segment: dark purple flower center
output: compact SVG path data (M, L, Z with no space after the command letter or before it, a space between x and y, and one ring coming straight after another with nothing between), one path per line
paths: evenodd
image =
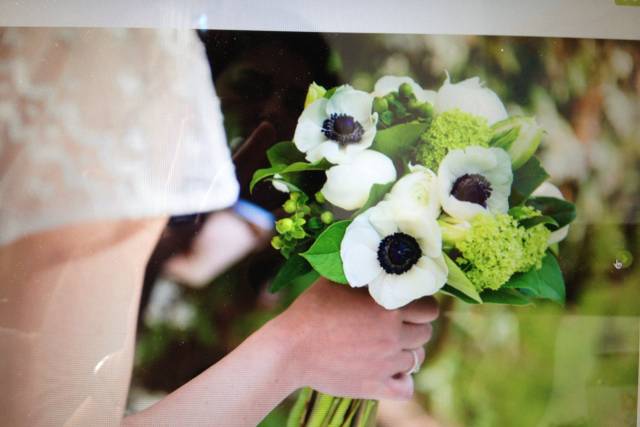
M338 114L334 113L323 122L322 129L323 134L328 138L337 142L342 145L359 142L361 140L364 133L364 128L354 117L344 114Z
M401 232L397 232L387 236L380 242L378 249L378 261L387 274L395 274L399 275L408 271L416 264L422 255L422 252L418 243L414 237Z
M464 174L455 181L451 193L456 199L481 205L485 208L487 207L486 203L492 192L491 186L488 180L484 176L477 174Z

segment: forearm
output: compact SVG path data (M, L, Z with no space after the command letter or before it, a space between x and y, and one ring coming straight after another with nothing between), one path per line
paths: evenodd
M236 427L254 426L287 396L300 386L296 371L293 355L293 341L287 335L276 319L265 326L250 337L226 357L180 388L147 410L126 418L123 423L124 426L169 426L178 425Z

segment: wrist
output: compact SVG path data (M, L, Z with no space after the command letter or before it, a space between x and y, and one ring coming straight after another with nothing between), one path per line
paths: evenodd
M296 390L307 385L304 377L305 369L305 363L302 356L305 352L301 351L303 340L302 331L289 321L285 315L281 315L268 322L261 330L268 347L277 358L276 367L279 380L287 391L287 394L291 394Z

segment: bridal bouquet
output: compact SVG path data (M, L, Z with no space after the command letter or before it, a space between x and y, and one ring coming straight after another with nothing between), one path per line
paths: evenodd
M386 76L377 81L371 94L345 85L327 90L315 83L311 85L292 141L280 142L267 152L271 167L255 171L250 187L269 179L275 188L288 194L272 245L287 259L272 283L273 292L292 282L311 282L322 276L336 283L356 287L367 287L372 299L387 309L397 309L416 299L441 292L471 303L528 304L539 298L563 303L566 289L557 260L557 242L566 237L568 224L575 218L575 207L563 198L559 190L545 181L550 178L534 155L545 132L532 117L508 115L501 100L476 77L454 84L448 78L437 91L425 90L408 77ZM375 414L375 402L337 398L304 389L290 414L289 426L368 426Z

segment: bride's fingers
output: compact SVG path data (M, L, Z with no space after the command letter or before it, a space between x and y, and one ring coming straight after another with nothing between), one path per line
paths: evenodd
M409 373L414 367L415 360L413 353L414 351L418 360L418 366L421 366L425 358L425 351L423 347L416 347L418 348L403 350L392 357L388 371L385 372L389 377L400 376Z
M433 327L430 323L419 324L409 323L405 323L401 326L400 335L400 343L403 349L419 348L426 344L431 339Z
M427 297L414 301L401 309L401 316L404 321L408 323L414 323L418 324L432 322L437 318L439 313L438 304L435 298L431 297Z

